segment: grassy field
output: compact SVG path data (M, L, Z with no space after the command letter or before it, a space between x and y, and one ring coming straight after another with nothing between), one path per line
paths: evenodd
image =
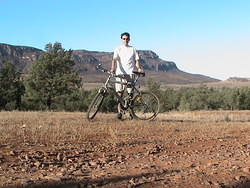
M227 131L240 131L245 129L250 130L250 111L205 111L183 112L172 112L161 114L159 114L156 120L147 122L132 120L125 120L120 122L115 120L115 114L98 114L96 118L93 122L88 122L85 118L85 114L80 112L24 112L15 111L11 112L0 112L0 140L1 144L15 144L28 142L35 144L54 144L66 141L85 141L91 141L91 139L95 139L103 143L113 143L118 144L124 142L140 139L143 135L144 138L159 134L164 134L167 132L171 132L176 129L181 129L181 131L190 132L205 134L216 132L223 135Z

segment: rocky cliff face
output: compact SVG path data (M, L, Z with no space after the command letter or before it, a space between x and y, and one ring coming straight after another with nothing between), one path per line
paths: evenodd
M112 53L106 52L98 52L82 50L74 50L72 56L72 61L73 59L76 64L75 67L78 71L81 74L85 72L91 72L95 71L95 67L100 63L102 63L103 64L105 68L109 68L111 64L112 57Z
M183 72L179 70L174 62L170 61L165 61L159 58L157 54L151 51L147 50L140 50L138 51L141 63L145 70L154 77L161 82L166 82L166 77L172 77L167 79L171 83L178 83L176 82L184 83L211 82L217 81L219 80L211 78L201 75L195 75ZM37 60L39 56L43 51L39 49L31 47L15 46L10 45L6 44L0 44L0 67L5 62L10 62L14 63L17 69L21 72L27 74L29 70L33 63ZM74 60L76 69L81 76L92 74L97 74L100 73L94 69L101 62L105 68L109 69L111 65L112 57L113 53L109 52L101 52L81 50L74 50L72 54L72 60Z
M152 51L138 51L140 58L141 58L141 62L145 68L149 70L160 71L167 71L173 69L178 69L175 63L171 61L167 61L161 60L157 54Z
M101 63L105 66L103 67L109 68L111 64L113 53L107 52L92 52L84 50L77 50L73 51L72 59L76 62L76 68L81 72L93 71L95 66L96 66L100 63ZM151 51L145 51L139 50L141 51L138 51L140 57L140 61L145 70L162 71L167 71L173 69L178 69L175 63L174 62L161 60L157 54Z
M41 53L43 51L32 47L14 46L6 44L0 44L0 66L5 62L11 62L15 64L16 68L20 71L24 73L27 73L29 69L33 62L35 62Z
M30 67L38 58L42 51L38 49L30 47L15 46L4 44L0 44L0 66L4 62L8 61L13 62L20 71L27 73ZM107 69L111 65L112 57L113 53L107 52L98 52L82 50L74 50L72 55L72 59L76 62L75 68L81 73L90 71L94 71L96 66L101 62ZM159 58L157 54L151 51L144 51L140 50L142 51L138 51L141 61L142 66L147 70L162 71L167 71L173 69L177 69L176 63L168 61L164 61Z

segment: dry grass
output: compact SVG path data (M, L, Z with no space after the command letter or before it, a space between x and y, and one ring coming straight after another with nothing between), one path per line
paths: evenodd
M136 182L145 181L151 183L169 181L169 187L203 187L203 182L221 182L226 185L231 185L240 177L249 178L249 169L250 111L207 111L185 112L171 112L159 115L155 121L139 121L126 119L121 121L115 119L115 114L97 114L96 119L92 122L87 121L84 113L76 112L14 112L0 112L0 185L20 185L28 180L43 185L55 179L63 184L67 182L61 182L61 178L78 181L83 180L88 177L90 187L98 180L108 182L107 187L126 187L120 185L130 185L131 177L135 177ZM149 176L146 180L144 174L152 174L156 181ZM117 181L117 177L125 177L120 180ZM209 184L210 187L216 184Z
M183 112L171 112L159 115L159 119L166 120L170 120L189 121L199 121L203 122L205 121L212 122L225 122L223 121L230 122L245 122L250 121L250 111L190 111L184 112L186 111Z
M0 112L0 145L16 145L20 144L41 145L55 145L73 142L97 145L117 145L130 144L144 142L182 142L187 139L185 135L193 135L188 139L199 138L222 138L239 132L248 134L250 130L250 111L208 111L186 112L171 112L159 115L155 121L147 122L132 120L117 121L114 114L98 114L94 122L88 122L85 118L85 114L78 112L71 113L69 112L24 112L14 111L12 112Z

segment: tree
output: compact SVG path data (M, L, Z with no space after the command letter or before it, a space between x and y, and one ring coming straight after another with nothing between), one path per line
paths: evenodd
M45 47L45 51L40 55L38 59L32 67L30 72L30 76L26 80L26 85L27 89L26 96L27 103L32 107L39 106L39 108L44 108L49 110L58 108L58 104L61 108L67 102L72 95L72 93L77 92L81 86L81 80L75 69L73 69L74 63L75 62L71 60L72 50L67 51L63 49L61 43L56 42L53 45L49 43Z
M152 92L156 94L160 91L160 85L161 87L160 83L159 83L155 81L151 78L150 77L147 81L147 89Z
M193 94L191 98L191 110L202 110L200 109L207 110L208 108L207 103L208 93L208 89L205 84L201 84L200 86L194 89L193 90Z
M239 88L232 89L228 88L223 88L222 92L223 100L223 109L228 110L237 110L238 108L238 104L237 100L239 93Z
M193 96L193 89L191 88L182 88L184 89L180 89L182 94L182 96L180 98L180 103L178 109L181 110L191 110L191 100Z
M239 110L246 110L250 109L250 88L246 87L241 88L239 90L239 94L236 99L237 101Z
M173 88L166 88L164 92L160 91L159 94L160 92L161 109L161 111L165 111L178 110L179 105L181 96L182 96L180 91L179 93L178 90L174 90Z
M213 88L209 88L208 93L207 101L207 105L209 110L215 110L222 109L223 105L223 97L220 91L220 90Z
M17 71L16 71L15 67L12 63L8 62L3 65L3 66L0 70L0 109L9 110L19 109L21 105L21 98L25 91L25 89L21 79L21 73Z

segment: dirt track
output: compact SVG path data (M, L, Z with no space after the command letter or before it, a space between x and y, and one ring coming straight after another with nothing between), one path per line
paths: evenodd
M126 119L122 121L114 120L113 115L104 114L98 117L96 121L89 123L84 120L81 113L65 114L56 113L52 116L35 114L23 116L19 123L12 117L19 116L18 112L12 116L7 113L1 113L1 126L11 126L24 129L30 126L40 126L35 121L45 122L52 118L54 123L49 125L62 132L66 130L58 128L67 124L74 128L69 129L67 134L60 135L59 140L48 142L42 139L35 141L35 136L31 137L32 131L23 139L21 130L18 138L7 136L7 129L5 134L1 133L2 141L0 148L0 187L128 187L149 188L168 187L250 187L250 123L249 119L250 111L233 113L223 112L219 115L215 112L198 112L178 114L160 115L156 121L150 122L140 122ZM74 132L78 136L74 138L68 136ZM47 134L52 134L53 129L47 129Z

